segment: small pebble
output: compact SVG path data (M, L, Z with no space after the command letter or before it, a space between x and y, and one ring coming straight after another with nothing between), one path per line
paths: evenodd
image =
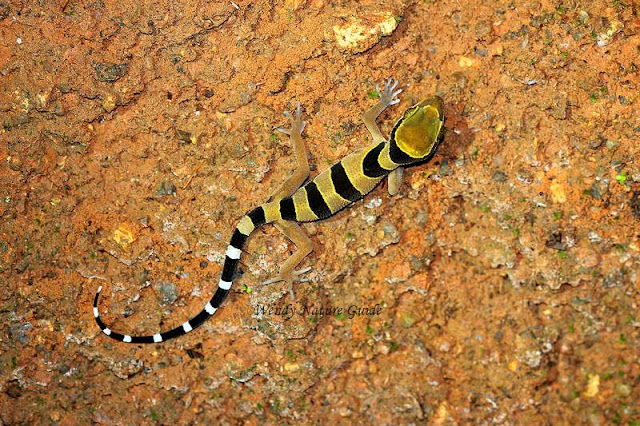
M439 169L438 174L441 176L447 176L451 174L451 172L448 161L447 159L443 159Z
M500 182L502 183L507 182L508 178L507 174L501 171L497 171L493 174L492 179L493 181Z
M179 294L177 288L174 283L168 282L160 282L155 286L155 290L159 293L162 304L166 305L174 303L177 299Z
M382 199L380 197L376 197L374 198L373 198L369 201L365 203L365 207L371 209L375 208L380 207L382 203Z
M416 214L414 219L417 226L425 226L428 222L428 216L427 212L423 211L421 211Z
M524 169L521 169L516 173L516 177L518 181L528 184L531 184L533 181L533 175L528 171Z

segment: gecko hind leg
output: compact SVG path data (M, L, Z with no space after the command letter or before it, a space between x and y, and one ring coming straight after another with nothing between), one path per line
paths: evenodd
M306 256L313 251L313 242L304 232L297 223L288 221L279 221L273 223L277 228L296 245L297 250L287 259L281 267L278 275L262 283L264 285L282 281L288 282L289 288L289 293L294 300L293 285L293 281L307 281L306 277L302 279L297 278L302 274L307 272L312 269L309 267L298 270L294 270Z

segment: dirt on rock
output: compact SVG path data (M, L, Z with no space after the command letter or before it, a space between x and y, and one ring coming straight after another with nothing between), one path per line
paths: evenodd
M640 48L640 11L635 1L342 1L309 0L209 2L200 0L139 2L0 0L0 424L292 424L468 424L640 424ZM392 76L405 86L399 103L383 113L378 120L385 135L406 108L435 93L446 100L446 137L433 161L406 170L401 193L390 198L384 183L363 200L328 220L303 225L317 248L300 266L312 268L290 298L286 283L262 284L296 248L271 225L253 233L242 259L242 273L222 308L202 327L178 339L155 345L127 345L106 338L95 324L91 306L95 290L102 285L101 316L113 329L126 334L147 334L174 327L198 312L215 291L230 234L243 214L266 200L291 172L295 163L289 140L275 129L288 123L281 113L300 101L308 124L305 137L313 176L370 140L360 115L376 102L376 86Z

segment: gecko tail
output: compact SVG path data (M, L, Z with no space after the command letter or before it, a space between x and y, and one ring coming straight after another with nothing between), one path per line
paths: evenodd
M218 310L226 298L230 290L234 276L235 276L242 251L251 232L265 223L263 206L259 206L241 219L233 234L229 245L227 249L221 278L216 291L213 296L199 313L181 325L170 330L150 335L130 335L118 333L110 329L102 320L99 315L98 302L102 286L98 288L94 298L93 307L94 318L103 333L114 340L127 343L160 343L187 334L201 325Z

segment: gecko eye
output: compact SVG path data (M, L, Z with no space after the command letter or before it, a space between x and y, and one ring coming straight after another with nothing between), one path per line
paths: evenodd
M423 158L431 154L436 146L441 135L444 122L444 118L443 101L438 97L434 97L421 102L415 106L407 110L396 126L395 133L395 140L398 147L405 153L414 158Z

